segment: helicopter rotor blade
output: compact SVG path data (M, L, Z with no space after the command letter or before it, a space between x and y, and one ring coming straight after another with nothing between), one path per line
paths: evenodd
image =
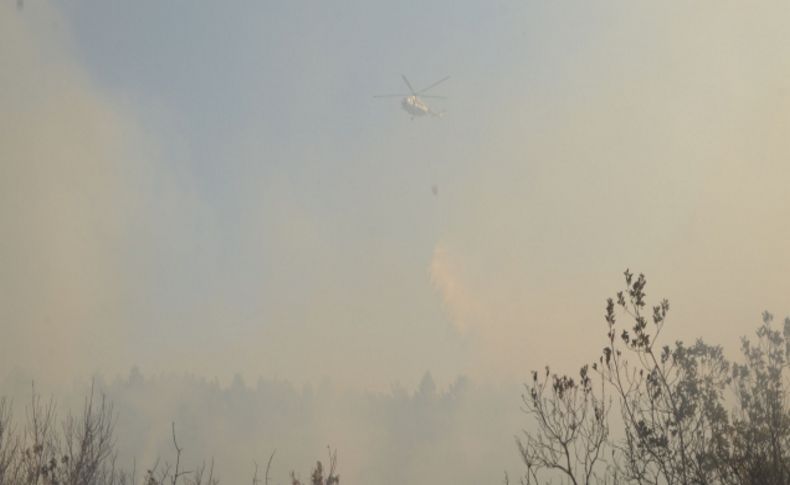
M412 86L408 80L405 75L401 74L403 80L413 95L416 95L417 93Z
M417 97L422 98L426 98L443 99L447 99L447 97L446 96L436 95L420 95Z
M447 76L436 82L425 88L424 88L417 92L417 94L422 93L431 89L446 81L451 77Z
M372 97L377 98L383 98L400 97L404 97L411 96L408 94L386 94L384 95L375 95Z

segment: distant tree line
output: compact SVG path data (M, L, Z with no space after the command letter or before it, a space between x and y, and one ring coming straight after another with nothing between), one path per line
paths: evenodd
M525 412L531 417L531 427L516 439L526 469L519 482L528 485L556 482L578 485L606 484L671 485L785 485L790 483L790 409L786 385L790 351L790 319L785 320L782 329L774 329L772 315L766 312L753 340L743 337L741 362L727 361L720 347L698 340L690 346L680 341L663 345L661 339L670 306L666 299L649 308L646 299L646 277L625 271L626 289L607 301L605 312L606 343L596 361L580 368L577 376L557 375L548 368L533 372L522 397Z
M666 345L661 341L670 307L666 300L648 307L645 276L625 271L625 289L607 301L605 312L605 344L598 358L572 376L553 373L549 367L532 372L521 399L531 425L515 441L526 469L517 480L524 485L567 483L575 485L781 485L790 484L790 409L786 387L790 355L790 319L785 319L782 329L775 329L772 315L766 312L754 339L742 338L742 359L735 363L726 359L721 348L698 340L690 346L678 341ZM21 426L13 419L11 401L0 397L0 485L218 485L213 461L188 468L183 465L181 442L172 423L172 453L142 468L119 466L115 432L117 414L103 393L90 388L79 414L59 417L53 400L43 401L34 389ZM396 420L400 425L423 416L426 409L451 410L464 384L458 383L445 394L439 396L429 375L412 398L401 397L408 412ZM330 449L327 462L318 461L304 482L292 471L290 485L339 485L336 453ZM249 476L253 485L269 485L273 452L261 474L256 463ZM135 370L128 385L142 386L142 377ZM246 390L240 380L227 391L233 394ZM375 403L385 407L393 397Z
M255 467L254 458L259 458L259 484L264 485L266 458L276 446L278 452L271 467L270 484L292 484L289 466L303 472L292 477L309 484L317 466L314 456L321 456L323 480L336 473L322 448L328 443L339 446L340 463L344 454L352 457L355 466L343 474L343 481L360 482L364 477L382 485L413 482L420 478L437 482L439 474L452 483L479 483L482 477L496 476L503 464L495 458L508 455L511 469L518 463L508 436L521 418L518 407L513 405L512 388L478 388L462 377L441 389L427 372L413 390L394 384L391 390L379 392L341 389L327 381L300 387L286 381L261 378L249 386L239 374L226 384L194 375L165 374L146 376L136 367L128 375L107 379L96 375L92 392L85 382L75 381L70 390L62 387L56 404L36 396L36 401L61 416L68 410L82 411L84 396L95 395L94 408L102 401L113 404L112 452L115 456L115 471L132 472L137 463L134 481L126 477L126 483L143 484L148 468L155 468L155 478L160 479L169 462L172 473L176 456L171 425L174 420L178 446L184 449L178 471L194 472L202 467L201 460L207 459L202 481L219 476L223 483L250 483ZM31 405L30 377L19 373L1 383L2 393L9 395L4 408L15 411L14 419L8 421L18 439L24 430ZM477 437L483 451L448 471L442 464L455 461L466 455L465 443ZM493 406L509 411L506 421L501 419L495 427L483 411ZM178 483L192 482L192 476L183 476ZM60 433L62 427L59 420L53 430ZM480 437L481 429L488 435Z

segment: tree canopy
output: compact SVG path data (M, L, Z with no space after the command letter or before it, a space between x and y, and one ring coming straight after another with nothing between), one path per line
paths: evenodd
M716 484L729 485L790 484L790 408L787 401L787 372L790 349L790 319L786 319L781 330L773 328L773 316L766 312L753 340L743 337L741 362L730 362L720 347L698 340L689 346L680 341L663 343L670 305L666 299L649 308L646 298L646 277L625 271L625 289L607 300L605 310L605 344L598 359L581 367L577 376L553 374L547 365L541 372L533 371L522 398L525 412L530 416L533 425L516 439L526 470L520 482L531 485L555 480L576 485L609 484L669 485Z

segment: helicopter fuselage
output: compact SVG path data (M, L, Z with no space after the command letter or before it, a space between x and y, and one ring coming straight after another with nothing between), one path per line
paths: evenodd
M418 97L411 95L413 96L408 96L403 99L401 104L403 109L408 113L413 116L423 116L429 114L431 112L427 105L421 101Z
M441 117L444 112L436 112L427 106L420 96L431 98L443 98L443 96L429 95L424 95L425 92L449 79L449 76L442 79L419 91L415 90L411 84L405 76L401 75L404 82L411 94L386 94L373 96L377 98L385 98L402 97L401 105L402 109L408 113L412 119L417 116L421 116L430 115L436 117Z

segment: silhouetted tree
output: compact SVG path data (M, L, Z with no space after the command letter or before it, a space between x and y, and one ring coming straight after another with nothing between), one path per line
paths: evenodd
M548 367L541 377L535 371L523 399L526 411L533 419L535 428L516 441L527 469L522 483L535 483L554 472L574 484L629 483L650 485L735 484L790 484L790 415L785 388L790 346L790 319L781 332L771 329L771 314L764 314L755 345L743 339L744 363L733 365L724 357L721 347L708 345L700 339L688 347L678 340L672 344L661 344L660 339L669 311L668 300L648 308L646 300L646 278L625 271L625 291L607 300L605 314L607 343L597 361L581 369L578 379L550 374ZM614 440L609 432L607 395L612 395L619 419L614 427L621 436ZM736 399L728 401L727 389L733 389Z
M543 472L557 471L575 485L595 483L606 470L602 461L609 433L607 418L609 408L606 401L604 388L597 395L593 390L593 382L589 373L589 367L585 366L580 369L578 381L570 377L551 374L549 367L540 377L537 371L532 371L532 382L526 385L526 392L522 397L526 411L535 419L537 430L517 439L517 445L527 469L524 479L525 484L537 484Z
M785 386L790 348L790 319L785 319L782 332L772 329L773 316L766 311L763 315L763 323L756 332L757 340L754 344L745 337L742 341L742 352L745 360L743 364L733 366L733 378L738 407L732 418L732 453L728 461L733 483L748 485L774 485L790 483L790 417Z
M333 452L330 447L328 461L329 465L329 469L325 478L324 473L324 467L321 461L318 461L311 475L310 481L310 485L339 485L339 476L336 472L336 465L337 461L336 452ZM295 472L291 471L291 477L292 485L302 485L302 483L296 476Z
M67 415L63 422L57 423L54 401L43 402L34 389L30 403L26 408L26 423L21 432L13 428L10 402L0 399L0 485L36 485L40 484L85 485L109 485L129 483L133 476L118 469L116 465L113 435L114 417L112 406L102 397L97 400L93 388L85 399L82 412L79 416Z

